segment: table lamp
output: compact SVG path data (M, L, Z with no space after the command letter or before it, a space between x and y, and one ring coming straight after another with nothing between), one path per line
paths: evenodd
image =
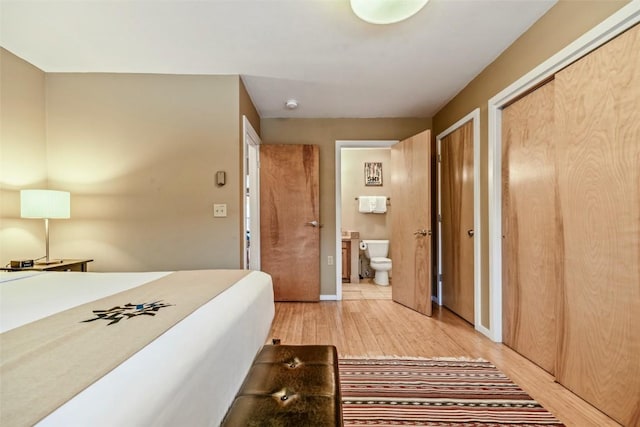
M49 219L66 219L70 218L70 193L63 191L36 189L29 189L20 191L21 209L21 218L41 218L45 220L46 248L46 256L44 261L38 261L37 264L50 264L63 262L60 260L51 260L49 256Z

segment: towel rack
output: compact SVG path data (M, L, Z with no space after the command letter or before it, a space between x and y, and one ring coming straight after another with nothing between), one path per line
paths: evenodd
M387 202L386 205L388 206L392 205L390 203L390 197L388 197L386 198ZM356 202L358 199L359 201L359 197L355 197Z

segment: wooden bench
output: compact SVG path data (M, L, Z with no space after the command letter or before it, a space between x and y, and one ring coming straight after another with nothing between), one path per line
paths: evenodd
M335 346L311 346L265 345L257 356L243 384L222 423L224 427L269 426L302 426L306 427L319 426L343 426L337 352Z

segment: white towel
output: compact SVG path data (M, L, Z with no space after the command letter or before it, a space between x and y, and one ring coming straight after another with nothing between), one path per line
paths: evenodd
M387 209L386 202L388 197L384 196L376 196L374 197L373 198L375 203L374 204L373 213L386 213Z
M364 213L372 213L375 206L375 201L373 197L367 196L359 196L359 212Z

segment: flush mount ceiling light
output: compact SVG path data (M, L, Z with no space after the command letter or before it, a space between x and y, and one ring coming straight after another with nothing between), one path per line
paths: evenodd
M375 24L389 24L399 22L412 16L422 9L429 0L350 0L352 9L359 18L367 22Z

